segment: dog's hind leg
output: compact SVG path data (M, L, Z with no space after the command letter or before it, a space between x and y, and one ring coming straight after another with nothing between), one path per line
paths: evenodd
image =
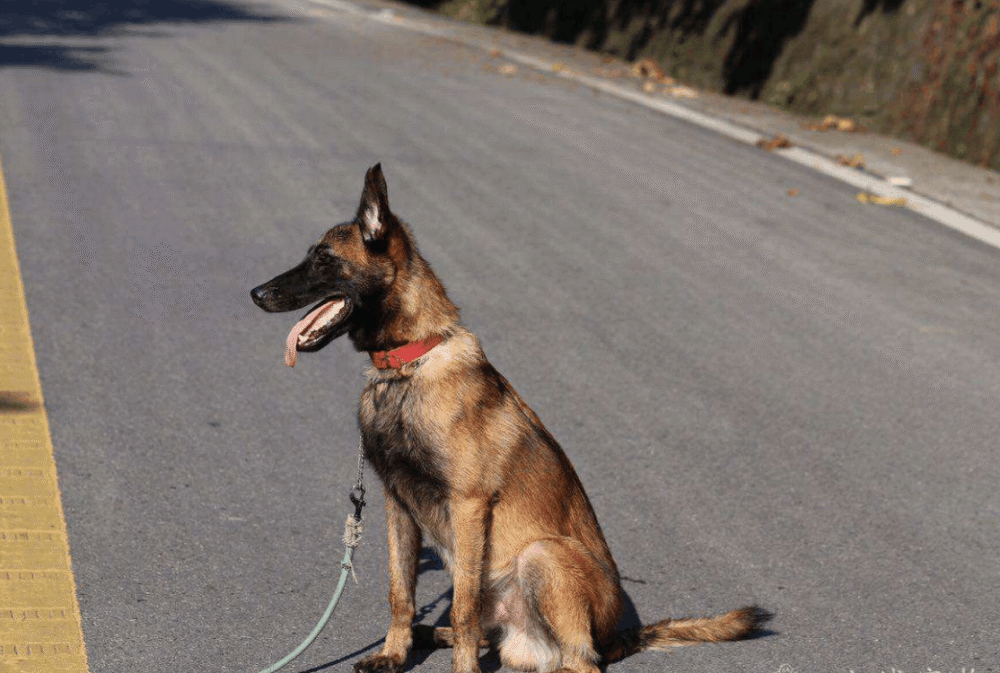
M499 596L496 611L502 630L499 646L501 660L505 665L518 670L536 670L542 673L599 673L598 663L600 658L594 643L594 636L601 637L617 623L620 601L617 582L584 546L570 538L549 538L530 543L515 559L507 585Z

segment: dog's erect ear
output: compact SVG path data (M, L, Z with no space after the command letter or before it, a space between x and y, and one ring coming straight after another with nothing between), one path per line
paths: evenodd
M394 219L389 209L387 187L380 164L376 164L367 171L357 216L363 238L366 243L371 243L381 238Z

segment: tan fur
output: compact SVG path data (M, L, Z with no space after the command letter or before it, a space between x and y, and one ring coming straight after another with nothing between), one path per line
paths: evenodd
M322 240L340 262L336 283L357 307L348 333L357 348L368 351L385 350L439 335L445 340L421 357L397 369L371 369L360 401L359 418L365 454L382 481L385 490L389 553L391 621L383 650L356 663L356 672L401 671L412 646L453 646L453 672L478 672L479 649L485 642L498 649L503 664L518 670L596 672L601 661L612 661L641 650L687 643L745 638L768 617L759 609L747 608L708 620L670 620L620 633L615 630L622 613L623 597L618 570L582 485L565 453L525 402L487 360L476 337L458 323L458 311L417 249L409 229L391 213L380 168L370 169L355 222L332 229ZM454 590L450 629L413 628L417 560L423 543L434 547L453 576ZM279 296L281 290L269 287L270 296Z

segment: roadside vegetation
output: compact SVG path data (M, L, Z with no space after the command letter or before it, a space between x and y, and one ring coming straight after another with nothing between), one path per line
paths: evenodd
M817 116L835 115L854 119L870 130L908 139L978 165L1000 170L1000 0L411 0L449 16L549 38L632 61L652 58L669 77L694 87L759 100L782 109Z

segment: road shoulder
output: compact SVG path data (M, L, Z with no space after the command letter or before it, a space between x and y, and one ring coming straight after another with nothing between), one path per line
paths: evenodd
M23 285L17 257L3 173L0 164L0 448L0 632L0 673L85 673L88 669L67 535L49 429L29 325Z

